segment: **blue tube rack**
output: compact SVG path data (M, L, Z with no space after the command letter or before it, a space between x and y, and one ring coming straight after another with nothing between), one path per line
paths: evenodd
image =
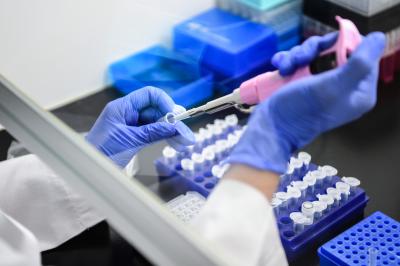
M348 225L354 223L355 218L363 216L364 211L369 199L364 190L358 187L352 193L346 201L328 211L311 225L305 228L304 230L297 234L293 231L293 224L288 215L292 212L301 211L302 202L319 200L316 197L317 194L326 194L325 192L328 187L332 187L337 182L341 179L337 176L333 176L331 182L323 185L322 187L315 190L314 196L309 195L296 203L296 205L291 208L286 212L276 214L277 221L282 243L289 261L293 261L315 247L317 243L322 243L331 237L332 232L339 232ZM310 163L309 170L313 170L318 169L316 165ZM290 181L302 180L303 175L299 175ZM280 191L284 190L283 186L280 186Z
M320 247L318 251L321 266L336 266L359 265L365 266L370 265L400 265L400 223L378 211L331 240ZM378 252L374 257L372 251Z
M320 187L316 187L313 195L308 195L297 202L296 204L286 211L275 213L278 226L283 246L289 261L293 261L297 258L316 248L326 241L361 219L369 199L364 190L359 187L353 189L347 200L334 207L329 210L324 212L322 216L311 225L308 226L302 231L296 234L293 229L293 223L289 216L291 212L301 211L301 206L304 201L317 201L316 194L325 194L327 188L332 186L341 179L337 176L333 176L330 183L325 183ZM163 157L156 160L155 165L161 179L162 178L174 178L174 185L179 186L183 193L190 191L195 191L206 197L210 194L220 179L212 175L211 168L224 160L230 154L225 154L220 160L214 161L214 164L208 165L193 175L186 175L180 164L180 160L184 158L190 158L192 153L191 151L179 153L179 158L172 164L164 159ZM308 169L293 174L290 181L295 181L302 180L307 171L313 171L319 167L314 164L310 164ZM234 130L243 128L239 124L236 128L227 130L221 135L220 139L225 139L227 135ZM280 184L278 191L284 191L287 184ZM204 147L205 143L196 143L195 147ZM198 153L201 149L196 151Z

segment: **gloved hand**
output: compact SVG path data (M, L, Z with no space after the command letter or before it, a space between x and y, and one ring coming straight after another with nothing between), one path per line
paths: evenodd
M257 106L249 121L248 127L232 154L228 162L248 165L259 169L282 173L286 170L286 165L292 153L309 143L320 134L358 118L371 109L376 103L377 84L379 61L385 47L385 36L381 33L372 33L367 36L353 53L346 64L338 68L317 75L304 78L286 85L264 102ZM315 37L288 52L278 54L273 58L273 62L280 72L285 75L293 73L295 69L309 63L324 49L329 48L335 41L335 33L324 37Z
M117 164L122 167L125 167L136 153L146 145L162 139L172 138L173 142L174 148L180 150L184 146L193 145L195 140L192 132L183 122L178 122L174 125L166 122L156 122L168 112L173 112L176 106L171 98L162 90L152 87L147 87L135 91L126 96L113 101L107 104L107 105L86 137L86 139Z

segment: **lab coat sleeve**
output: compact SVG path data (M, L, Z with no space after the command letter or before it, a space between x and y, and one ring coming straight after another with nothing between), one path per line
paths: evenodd
M104 217L92 208L86 200L76 193L60 178L34 155L27 155L0 163L0 209L31 231L39 241L40 251L51 249L61 244L104 219Z
M254 188L242 182L231 180L222 180L210 196L198 217L193 221L192 226L211 243L218 246L219 250L225 251L227 257L231 258L235 265L268 265L279 266L288 264L286 258L280 239L275 219L272 208L268 201L263 194Z
M0 211L0 264L4 266L37 266L41 265L40 259L39 246L37 241L31 232L25 228L23 226L13 219Z

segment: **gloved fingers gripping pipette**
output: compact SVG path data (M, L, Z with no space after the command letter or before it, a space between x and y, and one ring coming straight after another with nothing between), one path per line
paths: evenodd
M205 113L210 114L226 109L233 106L242 111L247 112L253 110L243 108L243 105L253 106L261 102L270 96L277 90L289 83L307 76L324 72L335 68L345 64L350 54L360 43L362 38L356 26L349 20L337 16L336 18L339 24L339 31L335 44L328 48L336 36L332 35L326 37L326 42L314 42L310 39L307 45L302 45L310 49L314 49L319 52L327 48L329 49L322 52L319 57L312 61L313 58L303 58L294 64L292 63L285 68L284 56L280 56L284 61L279 63L281 66L280 71L268 72L255 77L242 83L239 88L235 89L232 93L209 102L203 105L175 115L175 121L180 121L191 117L195 117ZM273 63L279 59L279 56L274 58ZM314 43L318 43L318 46L312 47ZM300 67L295 71L293 66Z

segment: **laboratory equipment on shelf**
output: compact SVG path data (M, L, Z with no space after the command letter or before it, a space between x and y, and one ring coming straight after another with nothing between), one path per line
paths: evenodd
M236 89L230 94L211 101L199 107L194 108L175 116L176 121L182 120L200 115L206 113L211 114L233 106L244 112L249 112L252 108L244 108L243 105L254 105L264 100L281 87L291 82L310 75L323 72L345 64L350 53L357 47L361 40L361 36L353 23L349 20L336 17L340 28L338 38L336 44L332 47L324 52L308 66L298 69L293 75L285 77L281 76L278 71L264 73L242 83L240 87Z

